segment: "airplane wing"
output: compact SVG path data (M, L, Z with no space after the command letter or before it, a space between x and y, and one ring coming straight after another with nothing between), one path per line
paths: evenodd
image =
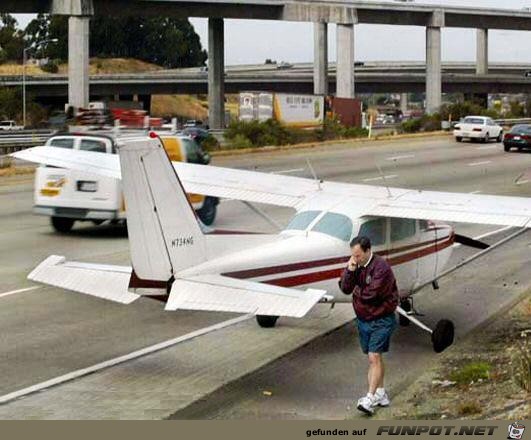
M95 264L72 262L66 262L65 257L52 255L42 262L28 275L28 279L36 282L82 293L124 304L129 304L141 296L128 292L128 287L131 274L131 268L129 267Z
M376 186L331 182L326 181L319 183L311 179L210 166L174 162L173 164L187 192L219 197L291 207L303 210L305 203L316 197L328 197L359 207L358 216L383 216L457 222L513 226L518 227L531 227L531 198L468 194L380 187ZM11 154L16 158L41 163L95 173L117 178L121 177L119 161L117 155L68 150L52 147L35 147Z
M194 310L260 314L276 316L303 317L327 292L322 290L309 289L305 291L240 280L218 275L203 275L186 278L178 278L174 281L165 309L170 311L181 310ZM129 304L141 297L128 291L131 272L131 267L95 264L65 261L65 257L52 255L42 262L28 275L28 280L69 290L124 304Z
M209 196L290 207L297 207L306 197L317 189L317 182L310 179L300 178L291 176L273 175L251 171L233 169L178 162L172 162L187 193L201 194ZM17 159L64 168L68 168L95 174L121 179L121 173L118 155L72 150L45 146L26 149L12 154Z
M304 291L291 288L286 288L232 278L219 275L201 275L185 278L179 278L174 281L171 290L165 309L170 310L194 310L248 313L259 315L302 317L325 295L326 291L311 289Z

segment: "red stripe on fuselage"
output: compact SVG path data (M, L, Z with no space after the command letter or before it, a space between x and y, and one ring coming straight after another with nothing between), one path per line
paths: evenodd
M270 275L275 275L300 270L308 269L335 264L346 263L350 258L350 256L344 256L325 259L275 266L231 272L222 274L223 275L239 279L247 279ZM440 239L436 239L410 245L404 246L398 248L376 252L379 255L383 257L388 257L394 254L418 248L431 244L437 245L438 242L448 239L448 235Z
M285 287L291 287L329 280L340 277L343 270L343 268L338 268L336 269L332 269L285 277L269 280L261 281L267 284L275 285ZM392 266L400 265L445 249L454 243L454 235L452 234L447 241L441 243L437 243L430 247L414 251L404 255L387 259L388 263ZM377 254L383 256L381 252Z

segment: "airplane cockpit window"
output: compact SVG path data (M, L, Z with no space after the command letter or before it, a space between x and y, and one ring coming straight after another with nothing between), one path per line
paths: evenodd
M323 211L306 211L296 214L290 222L285 229L288 230L305 230L315 219Z
M359 235L368 237L370 240L372 245L376 246L385 244L386 240L386 218L377 218L363 223L360 228Z
M312 229L312 231L321 232L347 242L350 240L352 233L353 225L351 219L345 215L334 213L328 213L322 217Z
M396 218L391 218L391 241L399 241L411 237L415 235L415 229L416 221L412 219Z

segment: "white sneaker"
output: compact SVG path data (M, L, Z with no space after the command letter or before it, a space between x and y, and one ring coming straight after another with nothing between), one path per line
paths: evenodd
M359 399L357 405L357 409L363 412L368 415L373 415L374 411L375 401L375 396L372 394L368 393L367 395Z
M390 405L390 400L388 395L385 390L386 389L380 388L379 388L374 395L374 406L386 407Z

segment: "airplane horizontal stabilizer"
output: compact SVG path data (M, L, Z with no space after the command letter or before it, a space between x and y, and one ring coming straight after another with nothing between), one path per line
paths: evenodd
M66 262L65 257L52 255L42 262L28 275L28 279L40 283L78 292L124 304L129 304L140 297L127 291L131 274L131 267L71 262Z
M305 291L275 286L249 281L235 279L219 275L199 275L174 281L165 310L193 310L247 313L275 316L302 317L325 295L326 291L322 290L309 289Z

